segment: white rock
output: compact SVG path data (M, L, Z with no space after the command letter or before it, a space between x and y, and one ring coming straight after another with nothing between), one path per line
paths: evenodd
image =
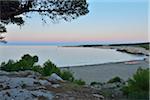
M104 99L104 96L97 94L92 94L93 96L101 99Z
M10 89L8 90L4 90L0 92L0 96L1 100L31 100L32 98L32 97L31 93L26 90L18 89Z
M51 83L46 80L39 80L40 84L45 86L46 85L51 85Z
M0 76L4 75L8 75L10 73L5 71L0 70Z
M10 78L6 76L0 76L0 83L2 83L6 82L10 80Z
M37 85L33 83L38 83L39 81L32 78L22 78L20 77L10 78L6 76L0 76L0 82L4 85L6 85L10 87L10 88L14 88L19 87L17 88L22 88L22 86L32 86Z
M55 73L54 73L49 77L47 78L49 82L50 81L55 82L59 81L63 81L63 79Z
M53 96L51 92L47 91L43 91L45 90L41 91L42 90L35 91L30 91L23 89L8 89L10 90L6 90L0 91L0 97L1 99L0 100L39 100L37 98L40 96L44 96L45 97L49 100L52 100Z
M54 84L50 87L57 88L61 87L60 86L60 84Z

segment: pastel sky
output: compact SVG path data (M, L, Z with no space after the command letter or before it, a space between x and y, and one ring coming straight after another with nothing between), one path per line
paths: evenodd
M72 22L68 22L60 21L59 23L55 23L55 24L51 22L47 24L43 24L39 15L33 14L31 19L26 18L26 21L24 26L20 27L13 25L11 25L7 26L8 30L8 32L6 35L6 39L8 42L21 43L39 43L60 42L78 42L97 43L95 44L102 43L122 43L147 42L148 40L148 1L146 0L88 0L89 4L89 11L90 11L86 16L82 16L77 19L70 21Z

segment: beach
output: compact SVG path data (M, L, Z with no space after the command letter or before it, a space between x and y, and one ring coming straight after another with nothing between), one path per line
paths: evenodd
M139 67L144 68L148 68L149 66L149 62L144 60L140 60L138 61L131 61L125 62L109 63L103 64L87 65L79 66L65 67L60 69L63 70L69 70L74 73L75 78L79 79L83 79L88 84L90 84L92 82L106 82L112 78L116 76L118 76L124 80L127 81L129 77L130 79Z

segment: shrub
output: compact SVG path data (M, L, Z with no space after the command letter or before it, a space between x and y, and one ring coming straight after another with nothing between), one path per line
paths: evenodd
M44 76L49 76L53 73L55 73L60 76L61 76L62 79L67 80L71 82L73 82L79 85L84 85L85 83L84 81L80 79L81 80L74 80L74 78L73 73L72 73L69 71L62 71L54 64L49 60L44 63L42 67L39 65L35 65L38 61L38 57L36 56L32 56L28 54L27 54L23 56L22 56L20 60L15 62L16 61L10 60L6 63L4 62L1 63L0 69L6 71L10 72L11 71L20 71L31 70L37 72L38 72Z
M24 68L21 70L28 70L32 69L32 68L37 61L38 63L38 57L36 56L32 56L28 54L25 55L21 57L21 61L20 59L16 64L18 64L15 66L22 67Z
M32 67L33 72L34 71L42 74L43 69L40 65L36 65Z
M13 69L13 67L15 63L13 60L9 60L7 63L3 62L1 64L1 68L0 66L1 70L8 71L12 71Z
M84 81L81 79L77 80L74 80L74 83L80 85L85 85L86 84L85 81Z
M91 82L90 84L91 86L98 85L102 85L104 83L98 82Z
M115 77L111 79L106 83L112 83L121 82L121 78L119 77Z
M128 85L122 88L124 89L122 89L125 95L126 95L130 98L139 99L148 99L149 97L149 69L143 69L139 68L135 74L134 73L133 77L128 80L127 84Z
M48 61L44 63L42 73L42 75L47 76L49 76L53 73L55 73L60 76L61 74L61 72L59 68L57 68L55 64L53 64L49 59Z
M29 54L25 54L27 55L22 56L20 60L15 62L16 61L10 60L6 63L4 61L1 65L1 70L10 71L21 71L28 70L32 70L33 67L36 62L38 62L38 57L36 56L30 56Z
M74 81L74 78L73 73L72 73L69 71L65 70L61 72L61 77L64 81L65 80L72 82Z

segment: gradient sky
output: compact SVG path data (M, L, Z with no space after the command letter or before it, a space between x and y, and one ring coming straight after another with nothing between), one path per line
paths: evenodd
M89 11L90 11L86 16L82 16L77 19L70 21L72 22L67 22L61 21L58 23L53 23L43 24L39 15L33 14L31 19L26 18L26 21L24 26L20 27L13 25L11 25L7 26L8 30L7 34L6 35L6 39L8 42L17 43L34 43L32 42L39 43L59 42L63 43L64 42L78 42L97 43L95 44L102 43L122 43L147 42L148 40L148 1L146 0L88 0L89 4Z

